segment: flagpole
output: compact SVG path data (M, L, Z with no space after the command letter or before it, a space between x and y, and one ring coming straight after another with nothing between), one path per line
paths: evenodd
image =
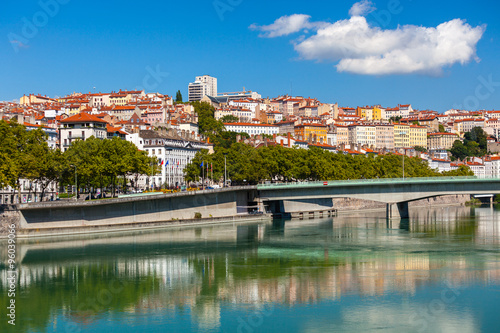
M202 190L204 190L204 172L203 161L202 164Z

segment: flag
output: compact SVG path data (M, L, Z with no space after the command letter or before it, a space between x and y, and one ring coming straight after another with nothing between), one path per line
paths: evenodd
M200 166L202 168L204 165L204 163L203 160Z
M211 172L213 172L213 164L211 162Z
M162 166L164 162L161 158L159 161L159 165Z
M167 160L166 165L170 164L169 163L169 160Z
M179 168L179 166L180 162L178 160L177 164L177 168Z

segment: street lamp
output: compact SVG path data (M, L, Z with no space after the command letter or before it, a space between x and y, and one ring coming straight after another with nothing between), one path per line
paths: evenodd
M74 167L75 169L75 201L77 200L78 192L77 175L77 169L76 165L71 164L70 166Z
M224 157L224 186L222 187L226 187L227 185L227 174L226 170L227 170L226 162L226 158L228 153L223 153Z
M168 172L167 174L168 182L167 180L168 185L168 189L170 189L171 182L170 181L170 173L171 175L170 168L174 165L169 165L171 161L170 160L172 148L166 148L166 150L168 153L168 155L166 167Z

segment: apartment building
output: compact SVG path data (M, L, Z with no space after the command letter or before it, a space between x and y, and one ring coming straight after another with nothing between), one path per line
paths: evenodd
M411 147L410 142L410 125L400 124L394 124L394 148L407 148Z
M278 126L267 124L240 123L224 123L226 130L239 133L246 133L250 135L260 135L265 134L269 135L278 134L279 131Z
M390 124L377 124L373 127L375 127L376 134L376 140L375 147L381 149L394 149L394 126Z
M84 140L89 137L93 136L99 139L107 139L107 134L106 121L103 120L93 115L85 113L80 113L60 121L60 126L59 130L60 138L60 149L64 152L70 147L72 142L76 140Z
M410 147L413 147L418 146L423 147L427 149L427 128L423 126L411 125L409 127L409 131Z
M440 149L444 149L446 150L451 149L455 140L459 139L459 138L456 134L452 133L429 133L427 136L427 148L430 150Z
M325 125L313 123L303 123L303 124L295 126L294 130L295 136L309 142L327 143L327 126Z
M348 126L348 130L349 142L350 145L366 145L369 147L375 147L376 141L376 127L372 125L357 124Z
M195 78L195 82L189 83L188 88L188 96L189 94L188 101L200 101L204 96L208 96L217 97L217 78L206 75L202 76L198 76Z

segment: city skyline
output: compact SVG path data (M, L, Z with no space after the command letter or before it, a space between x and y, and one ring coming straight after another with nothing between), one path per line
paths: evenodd
M179 89L187 101L188 85L196 75L208 74L219 79L219 91L253 90L270 97L286 94L317 98L324 103L337 103L341 106L381 105L390 107L402 103L411 103L415 109L431 109L441 112L454 108L473 110L482 109L497 109L500 104L500 69L495 60L499 28L493 15L499 4L488 2L471 3L446 1L439 4L447 11L439 12L431 1L351 1L339 4L289 2L287 7L277 3L234 1L195 2L196 5L156 3L150 6L141 6L125 1L119 5L89 1L84 4L65 0L47 0L5 4L0 30L5 37L1 47L5 60L0 72L7 80L0 85L1 100L19 99L23 94L40 93L53 97L78 92L102 92L123 89L142 89L173 95ZM390 59L393 53L405 56L399 67L389 60L385 65L369 59ZM340 38L339 29L348 30L355 38ZM374 50L368 44L377 40L377 46Z

